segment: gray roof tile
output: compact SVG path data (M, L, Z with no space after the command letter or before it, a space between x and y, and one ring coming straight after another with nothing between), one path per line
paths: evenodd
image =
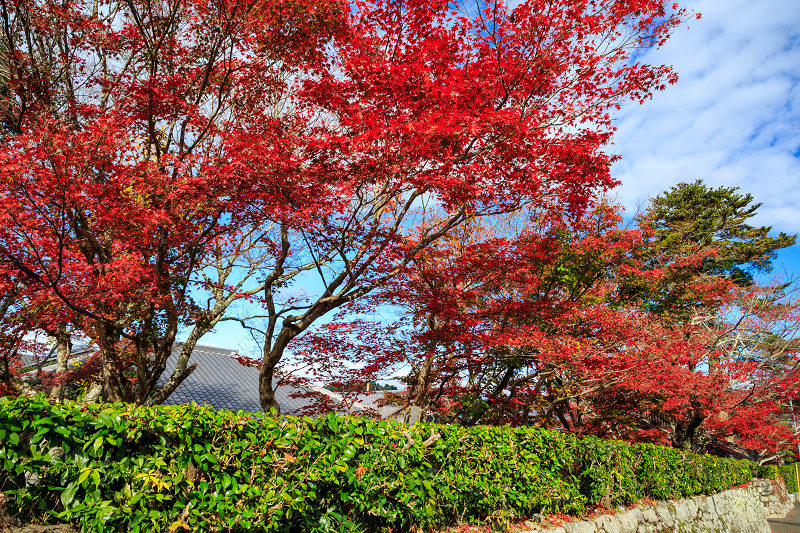
M216 408L235 411L262 412L258 392L258 384L259 372L257 368L245 366L236 360L236 351L197 345L192 354L188 364L196 363L197 367L175 390L165 402L167 404L179 404L193 401L199 404L207 404ZM328 396L336 403L341 403L341 397L322 388L313 386L299 387L282 383L275 388L276 398L283 414L296 415L311 404L311 399L291 397L296 394L304 394L312 392ZM167 362L167 371L162 375L161 384L167 379L176 364L180 347L179 345ZM356 404L354 411L364 410L362 405ZM347 411L343 404L342 410Z

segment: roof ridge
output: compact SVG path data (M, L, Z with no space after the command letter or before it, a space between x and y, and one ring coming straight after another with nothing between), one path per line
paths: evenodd
M221 355L232 356L233 354L240 355L238 351L239 350L235 350L227 348L221 348L216 346L201 344L196 344L191 352L200 351L215 354ZM173 350L180 348L186 343L182 342L175 342L173 345Z

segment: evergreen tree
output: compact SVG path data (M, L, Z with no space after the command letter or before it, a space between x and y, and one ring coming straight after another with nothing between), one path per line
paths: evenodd
M777 251L795 244L796 236L781 232L776 236L770 236L771 227L750 225L750 221L757 213L762 204L753 202L752 194L740 194L737 187L713 188L698 180L692 183L681 183L653 198L637 221L640 227L649 234L648 245L638 252L646 269L661 272L660 277L632 276L623 283L621 290L624 301L636 301L648 311L681 322L691 321L701 307L709 311L719 304L718 296L725 293L730 284L743 288L755 285L754 274L771 272Z
M645 214L644 223L654 229L654 247L659 252L680 252L694 247L699 252L716 252L706 256L694 274L726 277L739 285L752 285L754 272L770 272L777 251L795 244L796 236L781 232L775 237L769 235L771 227L750 225L747 221L756 215L762 203L754 203L752 194L739 194L736 187L711 188L700 180L690 183L680 183L653 199Z

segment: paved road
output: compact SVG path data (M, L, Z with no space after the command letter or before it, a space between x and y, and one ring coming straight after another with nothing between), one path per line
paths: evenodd
M782 519L770 519L769 522L773 533L800 533L800 504L796 503L794 509L788 513L786 517Z

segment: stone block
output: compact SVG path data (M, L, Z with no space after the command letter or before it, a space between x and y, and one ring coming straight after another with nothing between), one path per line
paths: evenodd
M674 520L669 508L667 504L663 503L660 503L655 506L655 511L659 519L659 522L668 528L672 528L674 525Z
M658 515L653 507L648 505L641 508L642 515L645 523L654 524L659 521Z
M681 525L688 525L695 519L697 512L696 506L690 504L690 501L680 501L673 504L672 509L673 513L672 514L675 525L677 527Z
M587 521L579 521L566 524L564 526L566 533L599 533L596 526L593 522Z
M617 520L620 533L636 533L639 526L639 522L638 517L642 515L636 511L638 510L631 510L615 515Z
M603 515L596 517L592 520L594 523L599 533L620 533L620 529L618 521L614 515Z
M659 502L654 505L641 505L629 510L619 509L615 515L602 515L590 520L566 524L562 527L546 529L537 527L532 522L526 523L526 527L531 526L527 533L663 533L670 530L679 533L769 533L770 529L766 519L767 515L779 514L783 516L793 505L782 483L766 481L775 489L769 497L763 497L760 483L744 488L733 489L710 496L700 496L673 502Z

